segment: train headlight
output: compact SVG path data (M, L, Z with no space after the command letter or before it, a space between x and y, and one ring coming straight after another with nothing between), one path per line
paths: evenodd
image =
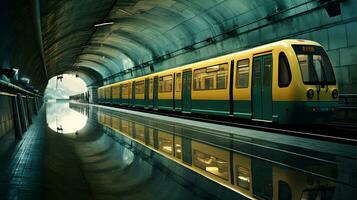
M338 97L338 93L337 89L334 89L332 92L332 98L336 99Z
M314 90L313 89L309 89L307 92L307 98L312 99L314 96Z

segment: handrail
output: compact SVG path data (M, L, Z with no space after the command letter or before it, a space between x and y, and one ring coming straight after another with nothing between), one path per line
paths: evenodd
M1 80L0 81L0 88L3 87L8 88L6 89L14 90L22 94L24 94L37 97L43 97L39 94L37 94L24 89L18 86L8 82Z

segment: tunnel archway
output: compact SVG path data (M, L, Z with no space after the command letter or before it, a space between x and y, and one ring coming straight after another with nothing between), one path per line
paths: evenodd
M76 77L76 75L70 74L65 74L53 77L52 77L49 81L45 91L44 98L45 100L58 99L68 99L70 95L71 96L76 94L83 93L87 91L87 82L89 82L89 76L82 76L86 78L84 78Z

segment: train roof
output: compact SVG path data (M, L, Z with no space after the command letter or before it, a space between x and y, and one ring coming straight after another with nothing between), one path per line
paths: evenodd
M208 62L217 59L223 59L237 55L241 54L245 54L251 52L254 54L253 52L260 51L272 50L278 46L283 46L285 47L293 45L310 45L321 46L320 44L314 41L301 39L285 39L283 40L277 41L275 42L262 45L238 51L224 55L211 58L186 64L185 64L181 66L174 67L161 71L141 76L132 78L133 79L145 79L146 77L153 76L159 74L165 73L169 74L173 71L192 67L192 65L196 65L201 63L204 62ZM100 88L104 88L112 86L117 84L124 83L125 83L131 80L132 79L127 79L129 80L125 80L100 87Z

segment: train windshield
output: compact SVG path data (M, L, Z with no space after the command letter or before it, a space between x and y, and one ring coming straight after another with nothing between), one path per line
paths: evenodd
M322 85L335 85L336 82L333 69L329 59L326 53L321 46L305 45L292 45L297 56L299 63L302 75L303 81L305 84Z

